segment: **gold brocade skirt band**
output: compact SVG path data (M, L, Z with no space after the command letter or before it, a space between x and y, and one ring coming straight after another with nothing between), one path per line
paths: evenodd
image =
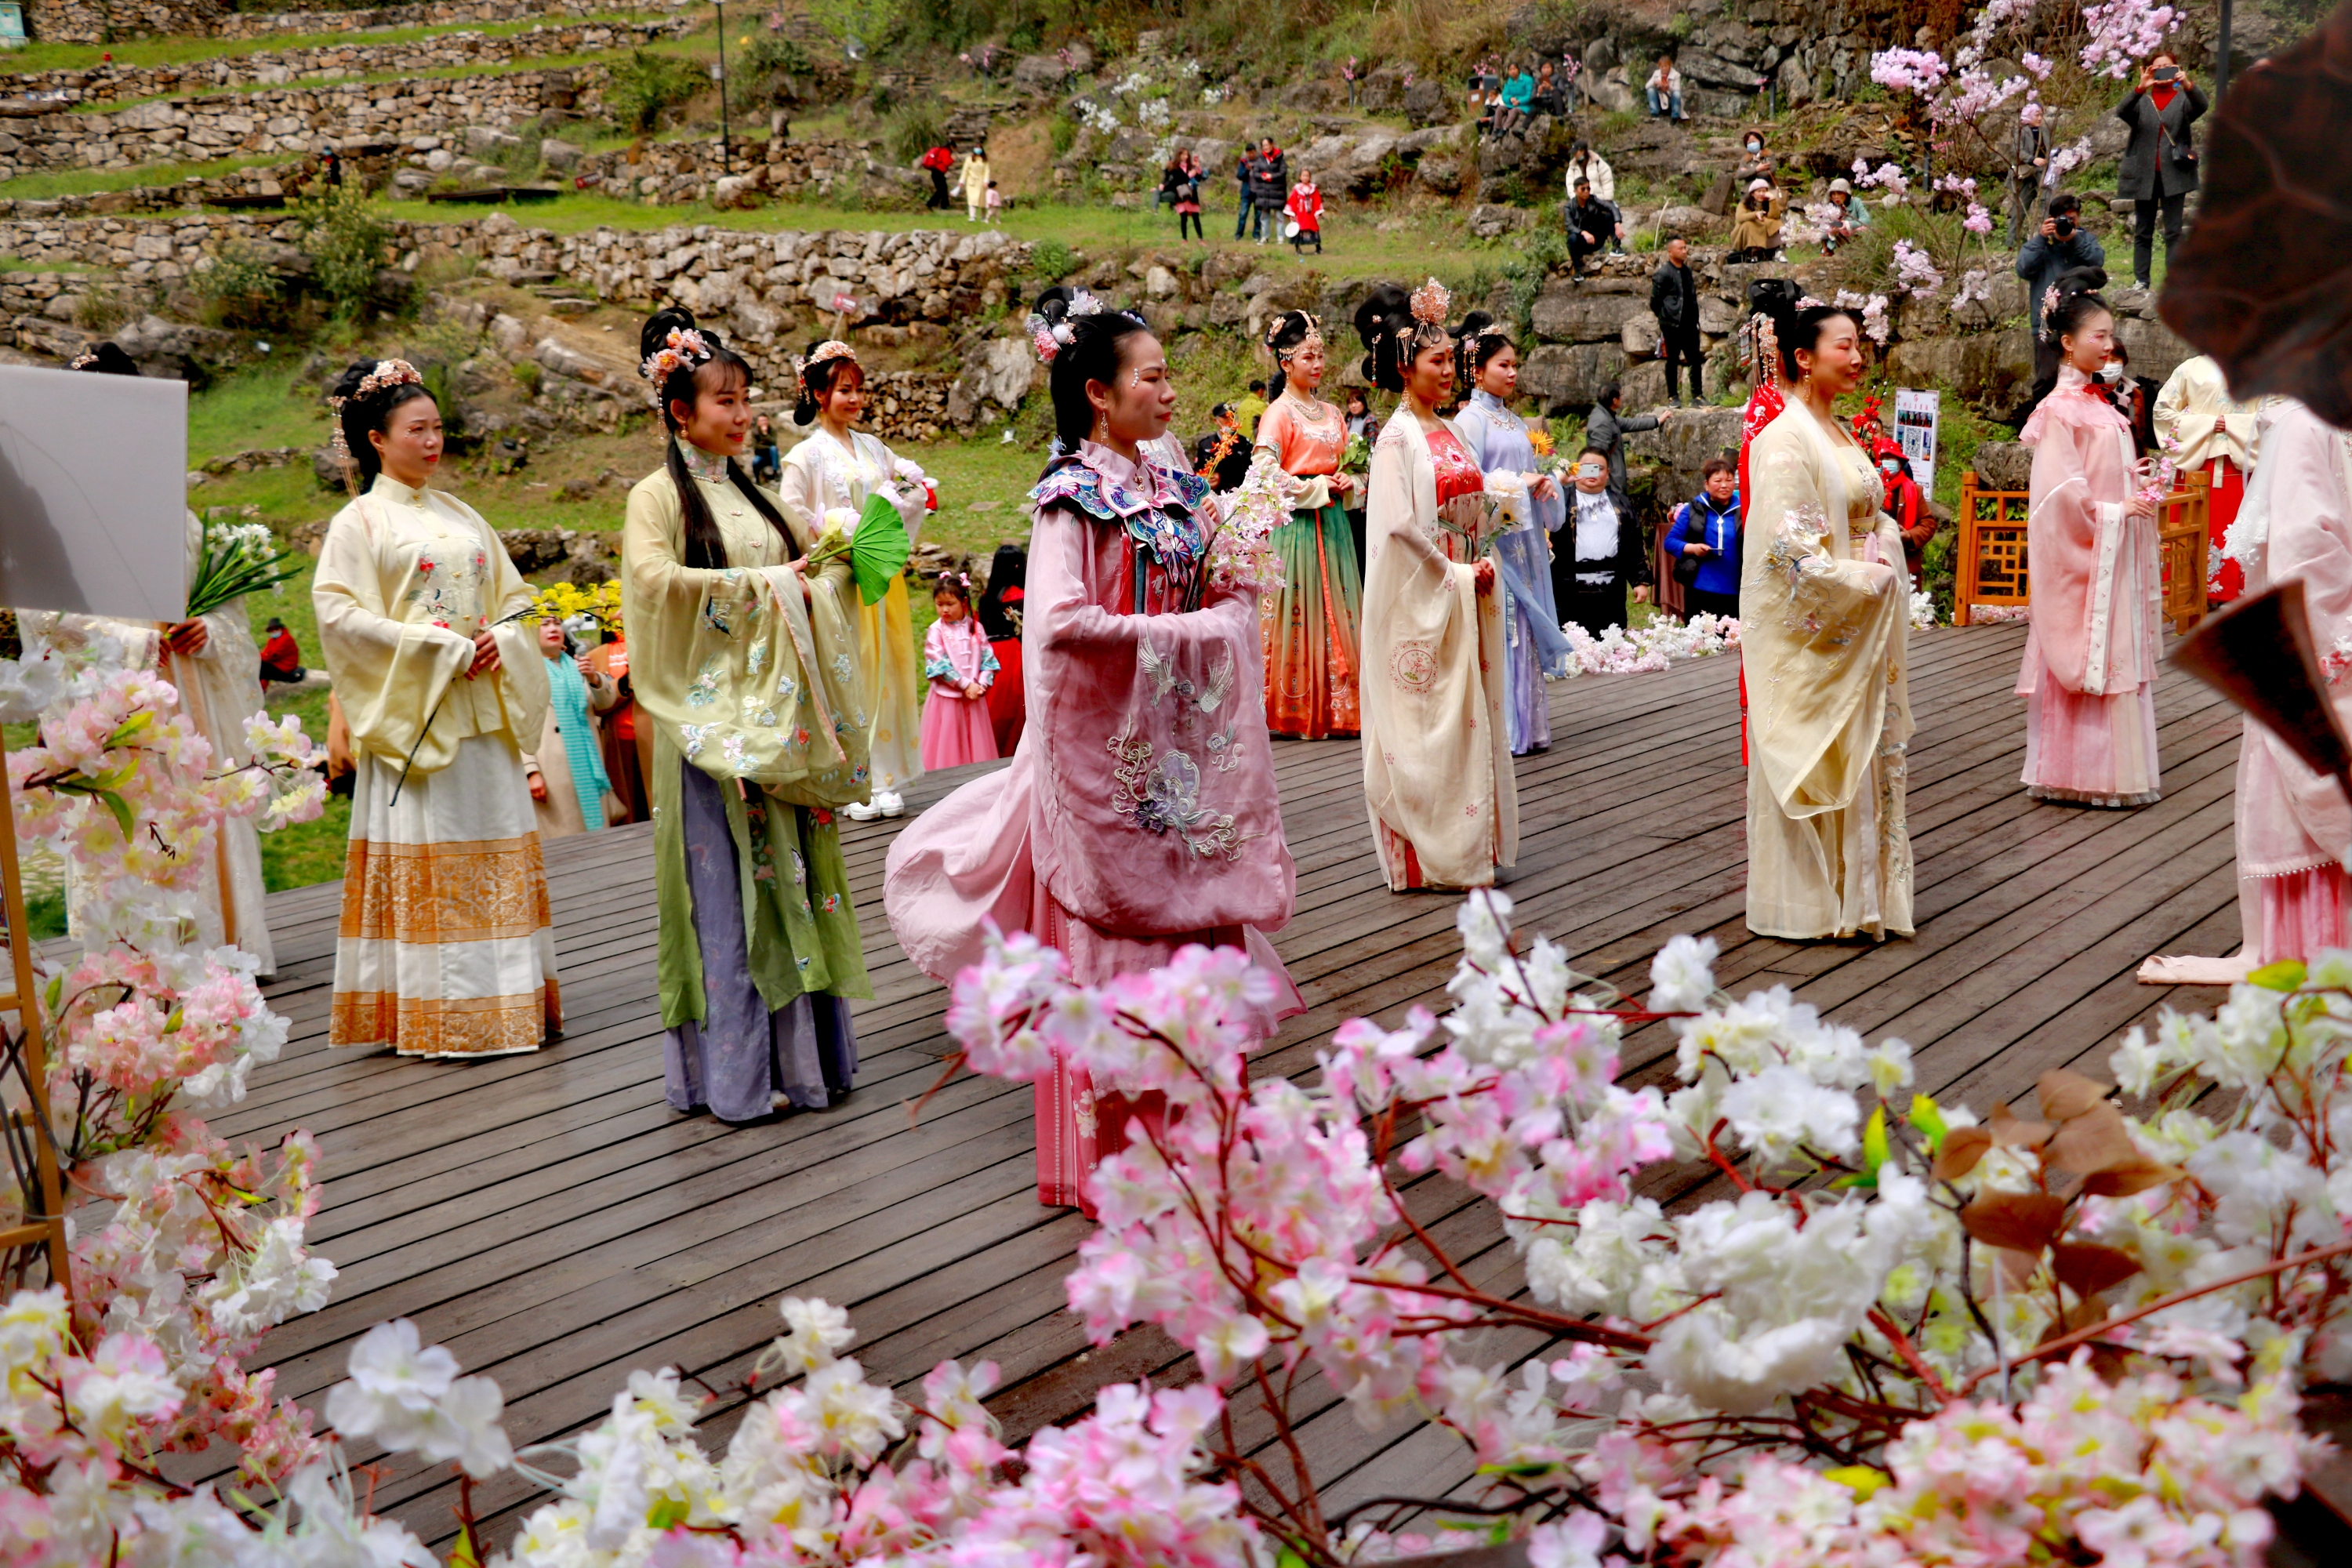
M330 1040L336 1047L391 1046L402 1055L442 1058L494 1056L533 1050L561 1027L562 1015L543 860L520 752L504 735L467 738L447 768L411 776L393 805L401 764L366 752L358 757L346 874L338 937Z

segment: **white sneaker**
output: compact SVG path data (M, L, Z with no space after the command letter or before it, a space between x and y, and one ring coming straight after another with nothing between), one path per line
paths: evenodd
M906 811L902 797L896 792L877 792L873 797L874 804L883 816L894 818L902 816Z
M855 821L866 822L874 820L884 815L878 804L864 803L853 803L843 807L844 814Z

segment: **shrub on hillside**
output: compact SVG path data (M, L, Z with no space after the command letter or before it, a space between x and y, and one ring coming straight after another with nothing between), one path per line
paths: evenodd
M253 329L275 326L283 316L284 282L257 251L244 244L230 244L193 276L191 286L206 323L225 328Z
M390 233L372 209L367 194L357 184L317 186L299 198L295 208L300 229L299 247L311 261L313 280L337 317L350 318L363 314L378 272L390 259Z
M603 96L606 110L625 132L641 134L656 130L664 111L687 101L700 89L706 78L693 61L637 49L614 64Z

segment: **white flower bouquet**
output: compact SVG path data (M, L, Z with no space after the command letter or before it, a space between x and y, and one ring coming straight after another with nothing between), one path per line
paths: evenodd
M245 595L268 589L299 574L304 562L298 552L280 548L270 530L260 523L213 524L205 526L195 573L189 587L185 613L190 620L205 616Z

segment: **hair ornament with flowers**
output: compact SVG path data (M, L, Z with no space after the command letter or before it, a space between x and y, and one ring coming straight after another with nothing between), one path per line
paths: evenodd
M68 368L72 371L81 371L96 363L99 357L95 348L85 347L68 363Z
M1827 308L1829 302L1808 294L1801 297L1796 303L1796 310L1801 310Z
M671 328L660 347L646 358L640 366L640 375L649 381L655 389L655 404L657 408L661 401L660 390L671 375L683 369L689 369L711 359L712 350L700 331L690 328Z
M2057 336L2053 319L2062 301L2058 285L2054 282L2046 287L2042 299L2041 311L2043 323L2041 337L2043 342L2054 342Z
M803 357L794 363L796 380L803 393L808 392L808 374L818 365L835 359L847 359L854 364L857 363L856 353L851 345L838 340L827 340L819 343Z
M335 457L349 464L351 454L341 416L347 403L365 400L378 394L401 385L424 384L422 374L405 359L379 360L372 372L363 377L353 393L347 397L331 395L327 400L335 415L331 446Z
M1310 345L1320 347L1324 345L1319 319L1311 312L1298 312L1306 323L1304 337L1286 350L1277 347L1277 342L1288 319L1287 313L1275 317L1266 329L1265 346L1283 363Z
M1410 301L1412 315L1416 321L1432 325L1443 326L1449 313L1452 302L1450 291L1434 277L1431 277L1422 286L1412 292Z
M1110 312L1110 309L1088 290L1081 288L1073 291L1064 312L1058 320L1050 321L1041 312L1032 312L1024 324L1042 362L1050 365L1061 350L1075 342L1076 322L1080 318Z

